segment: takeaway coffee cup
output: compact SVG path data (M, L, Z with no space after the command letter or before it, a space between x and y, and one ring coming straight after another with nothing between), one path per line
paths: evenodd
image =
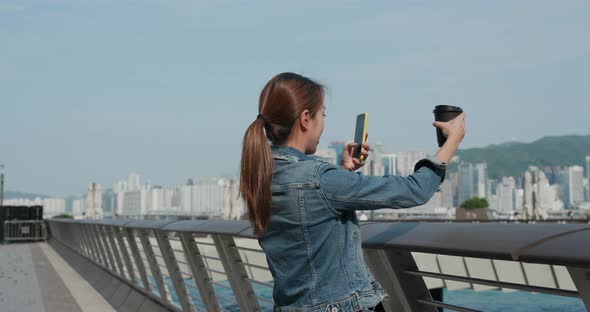
M447 122L453 119L462 113L464 111L460 107L447 105L439 105L434 108L433 114L434 112L435 121ZM439 128L436 128L437 140L440 148L445 143L447 139Z

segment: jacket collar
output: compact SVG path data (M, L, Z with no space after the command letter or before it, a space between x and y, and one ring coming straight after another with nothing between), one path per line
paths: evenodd
M301 161L310 159L314 159L311 157L294 148L287 146L271 145L271 149L273 154L274 159L292 159L297 161Z

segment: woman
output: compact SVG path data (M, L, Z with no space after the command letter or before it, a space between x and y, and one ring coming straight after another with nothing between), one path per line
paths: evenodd
M257 118L249 127L244 136L241 163L240 192L247 203L250 219L261 246L265 252L274 283L273 297L276 311L322 312L327 311L377 311L383 309L380 302L387 294L374 278L364 262L361 244L360 230L355 211L385 208L408 208L426 203L443 181L446 167L464 136L464 114L447 123L435 122L434 126L441 128L448 139L434 157L418 161L413 174L407 177L391 176L365 176L354 172L364 164L352 156L356 143L347 144L343 153L341 167L307 156L315 153L324 127L325 110L323 86L309 79L293 73L282 73L271 79L261 91ZM366 144L360 151L367 156L370 147Z

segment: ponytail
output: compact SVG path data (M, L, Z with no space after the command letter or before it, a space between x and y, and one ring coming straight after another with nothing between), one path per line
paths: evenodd
M244 136L243 141L241 161L240 184L239 191L241 195L246 201L248 208L248 216L250 221L254 227L254 233L257 237L264 231L270 217L272 199L271 194L272 164L272 155L269 143L264 131L265 122L263 118L257 118L248 128Z
M323 103L323 86L305 77L292 73L281 73L267 82L260 95L258 110L259 114L256 119L247 129L243 139L241 161L239 193L246 202L248 209L248 217L254 228L254 233L257 237L264 232L271 216L272 196L271 188L273 159L269 141L274 145L282 145L286 143L296 120L303 111L308 110L313 113L317 112Z

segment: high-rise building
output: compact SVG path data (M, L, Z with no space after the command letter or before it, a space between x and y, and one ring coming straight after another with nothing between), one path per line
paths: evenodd
M565 168L567 169L559 169L555 175L555 178L556 182L559 186L559 196L562 201L563 201L565 208L569 208L571 207L570 196L570 184L569 169Z
M384 171L384 175L396 175L397 173L397 155L395 154L383 154L382 157L382 163Z
M411 168L411 158L409 153L405 152L401 152L397 154L396 163L397 175L403 176L407 176L411 174L412 173Z
M340 165L341 161L341 157L343 152L346 145L346 142L342 141L334 141L330 143L329 149L333 149L336 156L335 164L338 166Z
M145 208L144 207L145 214L181 214L190 215L191 210L186 211L190 206L190 202L186 203L188 199L192 199L192 194L187 196L186 189L190 190L190 185L186 185L178 187L164 187L155 185L148 190L146 190L146 202L143 204Z
M473 164L466 162L461 162L458 167L458 204L460 205L467 200L473 198L478 194L475 191L475 172Z
M539 219L547 217L547 212L559 210L563 205L559 199L556 190L558 190L558 186L552 187L550 184L545 172L534 166L532 166L525 172L524 179L524 187L523 210L525 218L534 219Z
M572 166L568 168L569 174L569 197L570 207L575 207L576 209L579 205L585 201L584 187L583 178L584 171L583 167L579 166Z
M445 179L441 185L440 187L440 191L442 199L442 204L441 206L445 208L452 208L454 207L453 202L453 188L452 181L448 179Z
M240 218L244 213L245 206L244 202L242 198L238 196L239 185L237 181L233 180L228 180L229 185L226 185L225 189L225 193L224 214L225 219L235 220Z
M491 194L495 194L496 193L496 189L497 187L498 181L497 181L493 179L488 179L487 186L487 192L488 196L491 196Z
M542 216L544 217L549 210L554 210L555 202L556 198L547 178L545 172L538 170L536 177L536 185L535 189L536 193L535 200L536 214L537 219Z
M137 216L141 215L141 201L142 195L140 190L133 191L128 191L124 193L123 200L123 210L121 214L131 216Z
M102 202L102 188L100 184L94 182L90 184L88 188L87 201L86 218L91 219L99 219L103 217Z
M209 178L205 179L201 179L192 186L192 215L201 216L205 216L210 218L223 217L227 217L227 214L240 213L233 210L233 209L237 202L233 199L237 197L237 188L233 181L223 178Z
M77 219L83 218L83 217L85 214L85 200L81 199L74 199L72 202L72 215Z
M371 153L368 159L372 158L374 163L374 167L375 175L379 176L383 176L385 173L383 161L384 147L382 142L376 142L371 148Z
M107 189L103 192L102 197L102 207L103 213L105 217L109 217L115 215L116 211L117 197L116 193L114 193L112 189Z
M44 198L41 203L43 207L43 213L44 217L52 217L60 214L65 213L65 199L59 198Z
M590 181L590 155L585 157L585 161L586 175L587 180ZM589 202L590 202L590 186L587 186L586 191L586 201ZM590 185L590 182L589 183Z
M497 190L498 202L497 210L502 213L508 214L513 212L515 209L514 205L515 201L515 196L516 188L515 181L513 177L503 177L501 182L498 186ZM524 197L524 190L523 195Z
M157 211L161 210L164 205L163 190L161 186L153 186L149 194L150 198L148 202L146 215L147 214L152 214Z
M524 189L518 188L516 188L514 194L514 205L513 205L515 213L516 212L521 212L523 209L523 203L524 193Z
M533 217L535 209L535 196L534 180L533 174L530 169L524 173L523 198L523 216L526 220Z
M149 207L152 205L150 201L151 201L151 184L147 183L141 187L139 191L140 195L140 215L145 215L147 212Z
M383 152L383 147L382 143L377 143L373 145L371 153L365 161L365 165L360 169L364 175L381 176L385 175L383 162L382 158Z
M318 148L315 153L314 156L319 159L326 162L336 165L339 165L338 158L335 150L330 148L326 149L322 149Z
M478 163L475 168L476 172L476 185L477 197L482 198L487 198L488 195L487 190L488 177L487 172L487 164L485 163Z
M114 184L112 188L115 195L115 204L113 208L113 210L114 214L121 215L123 214L124 195L127 190L127 182L122 180Z
M139 174L134 173L130 173L128 179L128 190L133 191L139 191L141 187Z
M559 195L559 186L555 184L554 185L550 185L549 189L550 195L552 199L550 209L553 211L561 211L565 209L564 204L562 200L560 200Z
M411 151L407 152L403 152L397 153L397 170L398 170L397 174L401 176L407 176L413 173L415 164L420 160L426 157L427 153L423 151Z
M590 202L590 196L589 189L590 191L589 184L589 180L588 178L584 178L583 183L584 185L585 197L586 195L585 202Z
M194 183L191 185L184 185L180 187L181 197L181 210L183 213L190 214L192 213L192 208Z

